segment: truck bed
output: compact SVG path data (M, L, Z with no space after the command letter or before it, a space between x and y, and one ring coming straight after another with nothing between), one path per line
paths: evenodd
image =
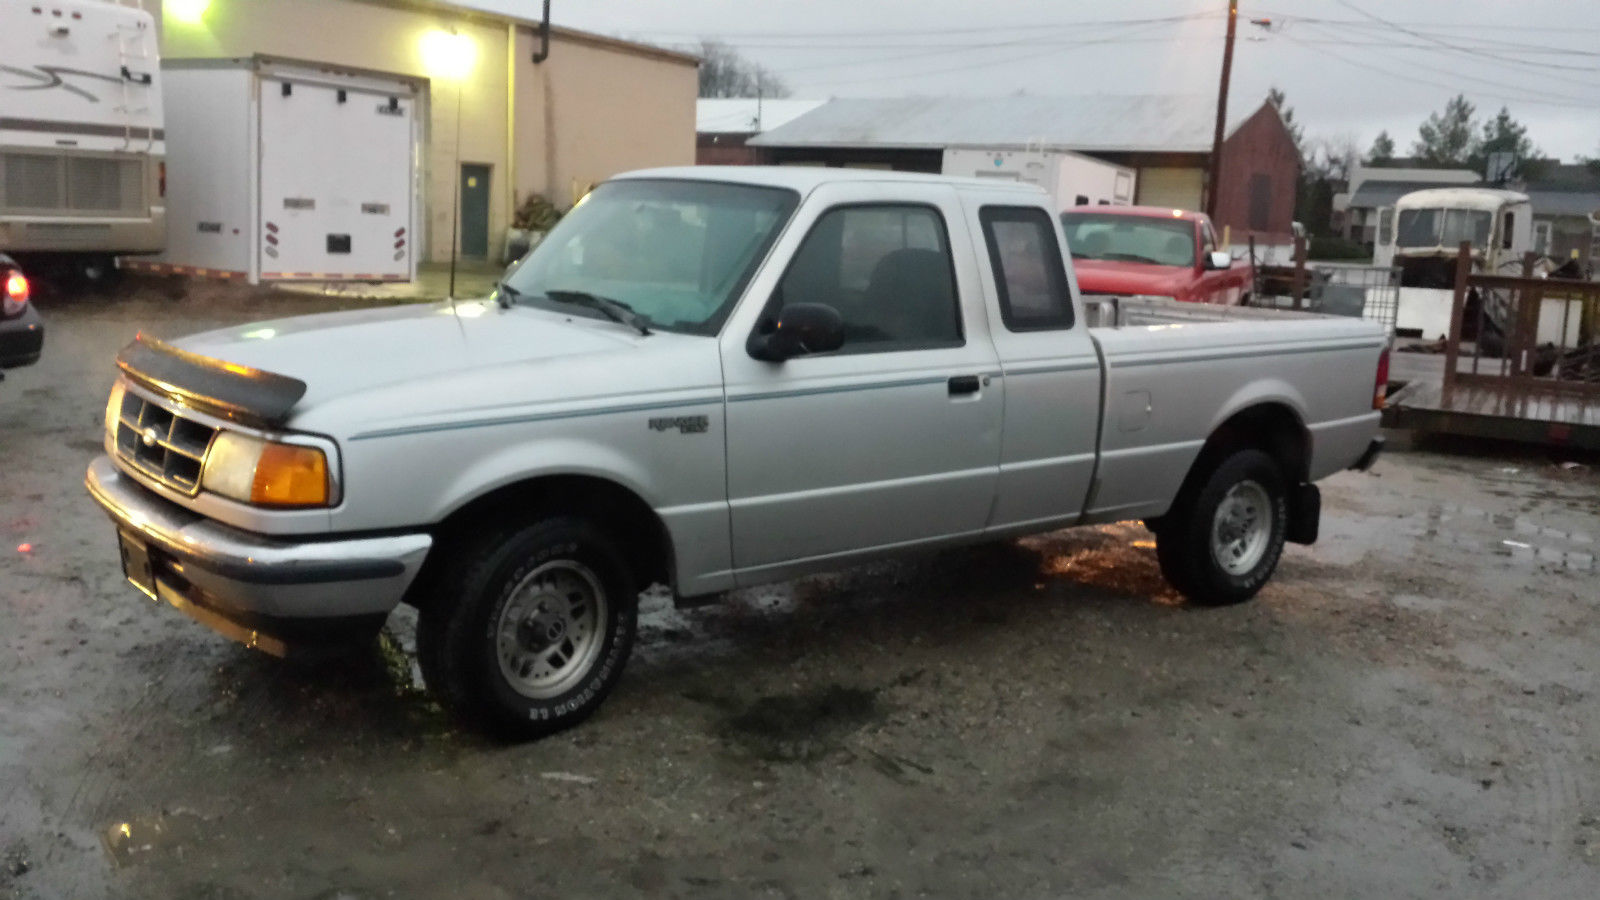
M1311 482L1343 469L1359 458L1373 434L1379 414L1372 402L1379 357L1388 345L1387 330L1373 322L1315 313L1184 303L1161 298L1085 297L1085 312L1104 372L1101 453L1096 491L1087 510L1087 521L1105 521L1161 515L1210 434L1243 410L1265 406L1294 417L1306 435L1306 470L1298 475Z
M1186 323L1209 323L1251 321L1267 321L1280 322L1292 319L1334 319L1339 317L1304 311L1182 302L1160 297L1134 297L1099 295L1085 295L1083 300L1088 326L1096 329Z

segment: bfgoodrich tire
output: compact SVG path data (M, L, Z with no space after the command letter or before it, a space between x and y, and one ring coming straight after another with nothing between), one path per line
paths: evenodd
M544 736L580 723L595 711L620 678L635 638L638 594L631 568L610 536L582 518L556 517L488 534L471 543L438 579L436 595L423 609L418 621L418 658L427 685L447 710L466 722L507 738L522 739Z
M1258 450L1241 450L1220 461L1193 495L1181 499L1164 518L1157 534L1158 561L1166 580L1193 602L1205 605L1224 605L1242 602L1254 596L1271 576L1279 560L1285 540L1287 513L1286 493L1281 469L1273 458Z

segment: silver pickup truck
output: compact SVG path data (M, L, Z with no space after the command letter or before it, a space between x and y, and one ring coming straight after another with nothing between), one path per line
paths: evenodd
M598 186L486 300L347 312L252 324L165 343L141 337L123 351L105 417L105 454L89 466L87 488L114 520L129 581L231 637L276 654L372 633L399 603L418 608L418 659L429 686L452 712L519 737L549 733L587 717L618 681L634 640L638 593L659 582L683 599L779 580L889 554L1134 518L1153 528L1163 574L1198 604L1247 600L1275 570L1284 541L1315 541L1321 502L1313 481L1375 458L1388 336L1370 322L1130 299L1081 303L1060 226L1041 191L1026 185L836 169L711 167L635 172Z

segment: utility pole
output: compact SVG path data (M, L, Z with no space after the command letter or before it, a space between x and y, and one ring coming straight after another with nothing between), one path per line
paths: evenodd
M1214 133L1209 169L1205 209L1208 216L1215 218L1220 184L1222 146L1224 138L1227 105L1238 12L1238 0L1229 0L1227 26Z

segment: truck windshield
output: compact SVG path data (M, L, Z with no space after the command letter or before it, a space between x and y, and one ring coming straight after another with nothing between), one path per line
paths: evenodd
M1453 247L1463 241L1470 241L1475 247L1482 248L1488 244L1493 215L1487 211L1441 208L1399 210L1396 244L1400 248Z
M1066 241L1074 259L1110 260L1170 266L1192 267L1195 262L1194 223L1188 219L1068 212L1061 215Z
M690 180L640 180L618 180L600 185L574 207L527 258L505 280L506 294L518 302L598 318L604 314L550 298L549 294L587 294L623 303L653 328L694 334L715 335L758 263L798 203L798 195L790 190Z

